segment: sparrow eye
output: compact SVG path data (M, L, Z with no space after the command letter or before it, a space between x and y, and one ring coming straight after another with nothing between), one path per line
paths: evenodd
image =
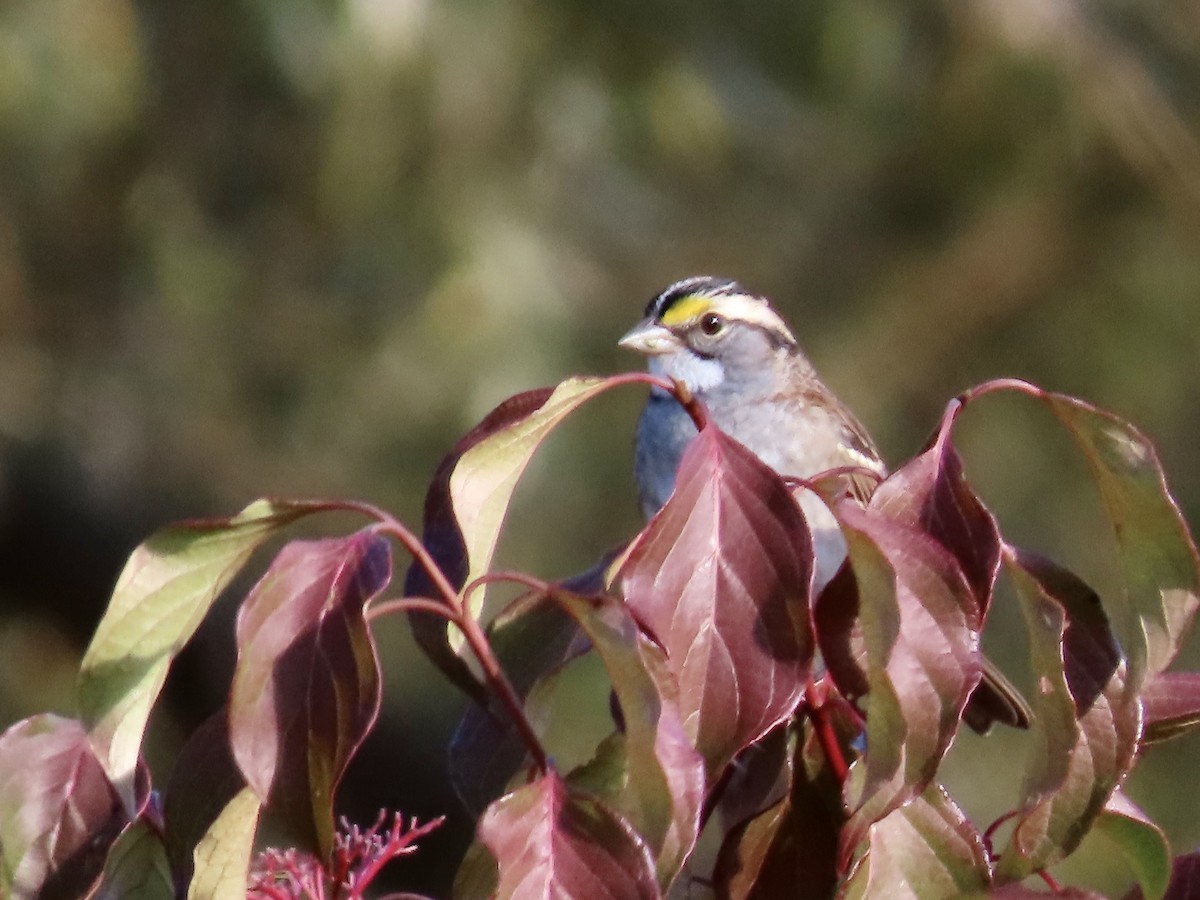
M724 320L720 315L710 312L703 315L699 322L699 327L704 334L711 337L716 335L724 329Z

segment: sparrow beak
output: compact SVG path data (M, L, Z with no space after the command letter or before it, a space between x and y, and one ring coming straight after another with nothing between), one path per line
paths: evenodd
M649 356L656 356L672 352L680 347L680 340L670 330L650 319L646 319L623 336L618 342L618 346Z

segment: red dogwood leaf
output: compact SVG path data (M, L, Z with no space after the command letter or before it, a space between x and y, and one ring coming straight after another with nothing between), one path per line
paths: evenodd
M0 897L83 897L104 867L107 849L128 822L121 800L92 749L82 723L47 713L17 722L0 736Z
M709 775L715 777L735 754L792 713L803 693L814 651L807 603L812 567L811 539L800 510L781 478L743 446L710 425L687 448L679 468L674 494L634 541L618 575L627 604L667 651L668 665L678 684L680 708L688 734L707 761Z
M987 888L991 881L989 860L981 834L940 786L935 784L903 806L893 811L870 827L866 855L860 859L840 897L856 900L879 897L958 897Z
M330 851L333 839L332 794L348 763L376 719L380 700L379 671L373 637L364 619L364 605L386 585L390 577L390 547L384 539L365 529L346 538L291 542L284 547L242 605L237 624L238 662L231 689L230 730L234 756L244 776L260 799L288 816L306 846L324 855Z
M478 828L479 837L497 861L499 880L494 896L498 900L596 900L653 900L661 897L649 847L625 820L591 795L570 789L553 770L532 783L496 801L481 818Z
M1141 694L1144 717L1144 727L1141 741L1143 746L1166 740L1184 734L1200 725L1200 672L1164 672L1150 679L1145 685Z
M845 533L858 590L869 691L866 698L867 747L865 778L856 810L843 831L839 859L844 867L871 824L923 791L931 781L957 729L965 703L981 676L978 648L978 611L975 598L955 559L928 534L852 502L844 500L834 507Z

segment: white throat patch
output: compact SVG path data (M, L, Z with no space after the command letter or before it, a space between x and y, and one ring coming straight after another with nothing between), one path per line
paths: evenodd
M684 384L694 393L700 393L717 387L724 381L725 373L723 365L715 359L706 359L687 352L677 352L659 356L652 356L649 361L649 369L652 373L676 379Z

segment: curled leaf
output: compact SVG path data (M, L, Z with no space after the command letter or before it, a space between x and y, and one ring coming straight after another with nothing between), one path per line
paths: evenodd
M242 605L237 624L238 661L230 697L230 733L234 756L246 780L259 798L288 817L306 846L327 856L333 841L332 794L349 761L376 719L380 700L379 671L373 637L364 619L364 605L389 582L391 561L389 544L371 531L361 531L346 538L293 542L284 547Z
M1156 900L1164 896L1171 878L1172 869L1170 848L1163 831L1118 788L1110 797L1096 823L1097 830L1115 843L1129 862L1137 877L1143 897Z
M698 835L705 784L704 760L689 743L672 693L665 673L666 663L661 650L641 635L627 608L615 599L604 597L585 598L560 591L554 593L554 601L570 614L592 643L609 676L622 717L624 774L619 790L601 797L624 815L649 844L656 858L660 883L665 887L677 876Z
M1029 629L1033 667L1041 689L1034 701L1036 714L1032 731L1036 742L1025 784L1023 810L998 866L1005 879L1017 881L1064 858L1078 845L1134 762L1140 726L1140 708L1135 691L1128 681L1126 664L1096 594L1074 574L1047 560L1012 548L1006 556Z
M839 858L844 866L871 824L925 790L954 737L964 706L981 675L978 635L979 622L975 599L955 559L928 534L846 500L834 507L847 538L859 600L869 693L866 698L868 752L863 788L854 813L843 832Z

